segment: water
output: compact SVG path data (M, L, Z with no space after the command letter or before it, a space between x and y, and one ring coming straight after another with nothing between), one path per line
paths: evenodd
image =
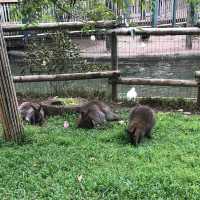
M175 79L180 79L193 80L195 71L200 70L200 61L196 59L183 59L177 60L170 60L157 61L141 62L143 61L138 62L134 62L122 64L119 65L119 68L122 73L124 77L147 78L152 78ZM135 86L138 96L147 97L179 97L192 98L196 98L197 94L197 88L174 87L158 86ZM132 86L126 86L122 85L118 87L121 92L120 97L125 97L127 92Z
M153 78L176 79L181 79L194 80L194 71L200 70L200 61L197 59L181 59L177 60L171 59L172 60L152 61L139 61L141 62L136 61L120 62L119 67L123 77ZM69 95L77 91L85 93L85 91L100 91L104 92L109 95L111 91L106 78L101 80L93 80L67 81L58 82L52 83L48 82L38 83L24 83L16 84L16 88L17 92L26 93L51 94L53 95L64 92L65 93L70 90ZM197 88L189 88L158 86L134 86L137 92L139 97L175 97L196 98L197 94ZM22 68L23 64L11 60L11 70L14 75L20 75ZM125 99L127 91L133 87L133 86L118 85L118 96Z

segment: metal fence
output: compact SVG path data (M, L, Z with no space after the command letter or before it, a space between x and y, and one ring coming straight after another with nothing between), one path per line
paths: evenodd
M150 38L144 41L140 36L118 36L118 46L119 69L123 77L128 77L176 79L194 80L194 72L199 70L200 44L200 40L198 36L192 36L192 48L188 49L186 46L186 35L175 35L171 36L150 36ZM67 81L36 83L16 83L16 88L18 92L25 94L29 94L33 93L39 95L51 95L88 96L104 96L109 97L111 94L111 88L106 79L98 80L87 80ZM109 70L111 69L111 52L106 39L106 35L93 34L95 35L95 41L89 36L73 36L71 39L74 44L80 49L80 58L86 63L94 65L101 65L98 69L99 71L104 70L104 67ZM197 88L162 86L158 86L136 85L135 87L139 97L173 97L196 98L197 94ZM14 75L20 75L28 67L21 57L10 56L12 71ZM122 99L126 97L126 92L133 86L122 85L118 85L118 98ZM81 72L81 68L78 64L71 72ZM49 49L54 44L49 41L48 43ZM34 72L27 71L26 74L31 74ZM12 50L8 54L13 55ZM65 65L66 68L71 66ZM59 59L56 56L55 59Z
M110 9L111 9L118 18L124 19L126 18L130 23L142 25L151 25L152 21L152 15L150 5L147 1L147 5L144 7L140 0L136 0L133 4L129 6L127 10L123 10L119 8L116 4L114 4L109 0L100 0ZM82 1L76 4L70 15L68 14L58 15L55 8L51 7L44 9L44 16L51 16L48 18L44 18L40 21L42 22L61 21L65 22L72 21L88 20L88 16L85 14L87 10L90 10L91 5L91 1ZM173 4L174 0L158 0L157 11L157 24L171 24L173 20L173 9L175 9ZM17 5L16 1L8 3L0 3L0 7L1 19L4 23L22 23L24 19L16 19L11 15L13 10ZM176 3L176 22L185 22L187 17L187 4L185 0L177 0ZM196 13L196 18L198 18L200 14Z

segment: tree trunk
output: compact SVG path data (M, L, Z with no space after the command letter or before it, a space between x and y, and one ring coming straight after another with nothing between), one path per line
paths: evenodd
M6 48L5 41L4 41L2 28L0 23L0 119L3 125L4 135L5 140L8 141L13 141L19 144L22 140L23 132L23 127L19 114L17 107L17 99L14 85L12 77Z

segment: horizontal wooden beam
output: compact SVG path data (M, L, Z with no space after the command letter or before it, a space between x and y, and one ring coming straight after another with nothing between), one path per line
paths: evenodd
M81 30L77 30L69 31L69 35L74 36L79 36L77 37L84 36L89 36L93 34L104 35L108 32L107 31L105 28L100 28L102 29L94 30L89 30L86 32L85 32ZM15 40L24 38L24 35L8 35L10 36L5 35L4 38L7 40ZM40 33L36 35L38 36L36 37L47 37L49 35L56 34L54 33ZM171 27L171 24L160 24L162 25L158 25L157 27ZM140 27L136 28L138 27L134 28L137 30L138 28L141 29L141 28L144 29L145 27L145 30L151 28L150 26L142 26L144 27ZM121 25L117 25L115 26L115 25L111 23L111 25L110 29L112 26L118 27ZM130 35L131 33L131 31L130 33L128 29L128 32L126 32L124 33ZM137 31L133 34L142 34L137 32L139 31ZM108 33L112 32L114 30L109 30ZM116 31L118 31L122 29L122 28L120 29L116 29ZM184 21L183 23L185 23ZM114 24L114 21L113 22ZM132 28L131 29L132 31ZM6 30L5 31L6 33Z
M146 85L163 86L171 86L188 87L197 87L197 81L193 80L186 80L168 79L154 79L136 78L121 78L121 77L116 80L117 85L118 84L131 85Z
M113 29L108 31L108 34L110 34L114 32L118 35L141 35L145 34L161 36L164 35L200 35L200 28L194 27L185 27L167 28L141 28L139 27L135 28L132 27L128 28L119 28Z
M102 72L95 72L79 73L65 74L47 75L36 75L18 76L14 76L13 79L15 83L30 82L36 82L53 81L63 81L76 80L91 79L108 78L114 77L118 77L120 76L120 72L118 71L106 71Z
M48 30L57 29L64 29L75 30L79 30L85 26L86 25L93 26L96 28L112 28L116 27L116 21L114 20L110 20L112 21L96 21L98 22L92 21L88 21L87 23L81 22L63 22L45 23L40 23L35 25L31 24L30 25L22 24L4 24L2 25L3 29L4 32L23 31L43 30L48 29Z
M18 0L0 0L0 4L7 3L18 3Z

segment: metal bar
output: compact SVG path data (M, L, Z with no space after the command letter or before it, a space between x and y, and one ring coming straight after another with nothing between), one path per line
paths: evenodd
M172 15L173 13L172 18L172 26L175 27L176 23L176 16L177 4L177 0L173 0L173 9L172 13L173 11Z

